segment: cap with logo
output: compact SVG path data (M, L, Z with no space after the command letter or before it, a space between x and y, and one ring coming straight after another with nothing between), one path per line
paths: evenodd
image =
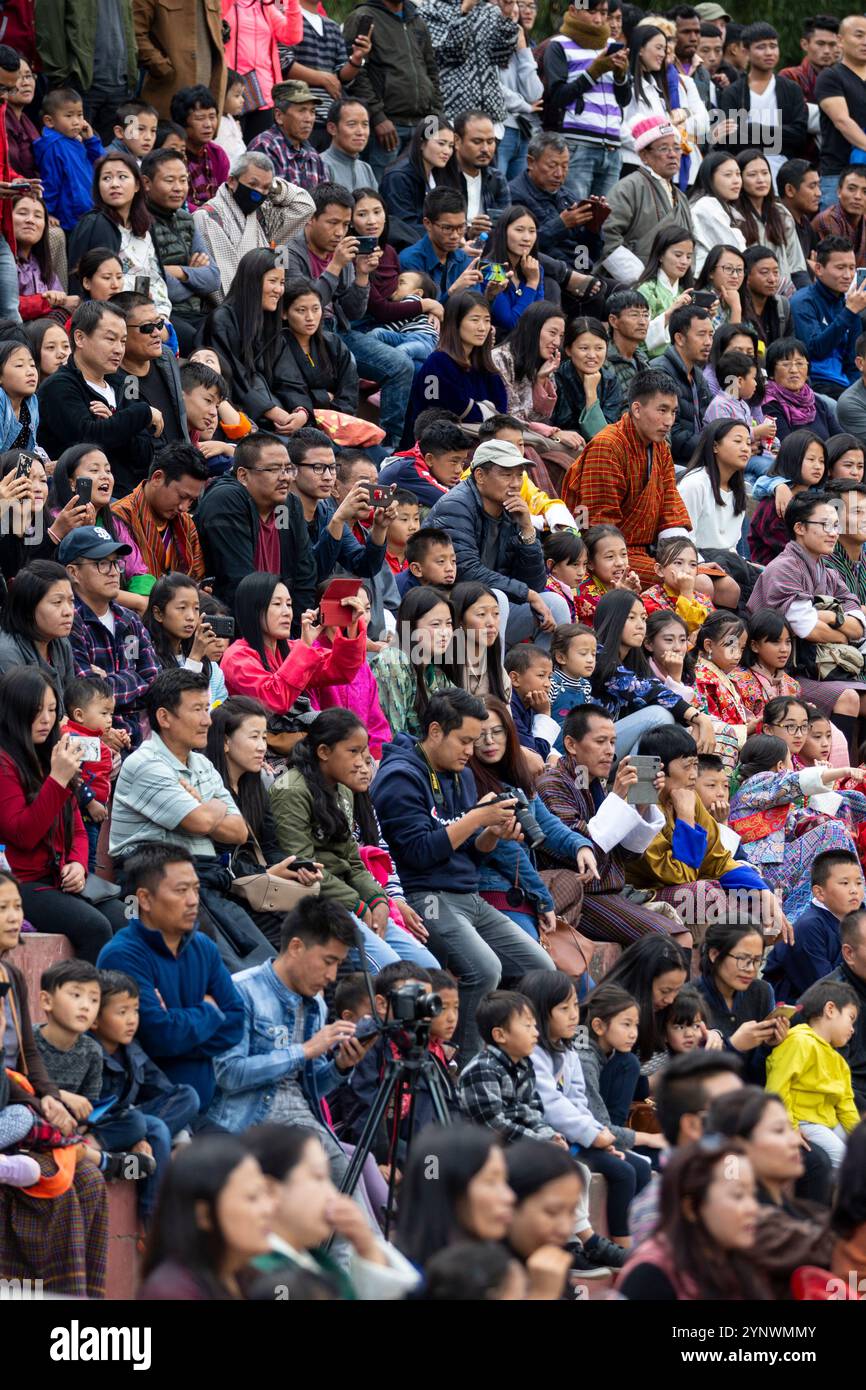
M98 526L81 526L74 529L63 538L57 551L57 559L60 564L65 565L81 559L102 559L114 555L127 556L133 552L130 546L113 538L105 528Z

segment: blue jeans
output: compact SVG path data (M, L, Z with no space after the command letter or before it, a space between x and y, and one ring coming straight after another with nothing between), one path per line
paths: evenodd
M822 199L821 204L822 210L826 210L837 201L839 179L840 175L823 175L820 179Z
M643 734L651 730L674 722L671 712L658 705L652 705L636 711L615 723L616 745L616 755L619 760L636 749Z
M529 142L516 127L506 127L502 139L498 144L496 159L496 167L504 176L509 182L523 172L526 166L526 152Z
M9 319L17 323L22 322L19 310L19 286L15 259L5 238L0 234L0 317Z
M384 444L399 449L405 418L414 379L414 365L408 356L394 348L377 340L369 333L350 329L339 333L354 357L360 376L373 380L379 385L381 395L380 412L380 426L385 432Z
M364 161L370 165L379 185L384 172L403 153L411 138L415 126L401 124L394 122L400 143L394 151L386 151L376 138L375 132L371 131L369 142L361 157Z
M548 650L552 640L553 632L540 632L538 618L528 603L517 603L511 600L508 615L506 631L506 642L508 646L529 639L544 650ZM567 602L561 595L545 591L541 596L544 602L550 610L557 624L570 623L571 618Z
M405 333L379 326L369 331L368 336L386 345L401 349L416 363L423 363L436 348L437 340L435 336L417 331Z
M564 186L565 190L578 202L592 195L605 196L619 179L622 160L621 150L609 150L578 140L574 137L566 135L569 151L569 169Z
M139 1187L139 1211L145 1222L152 1214L160 1186L170 1162L172 1138L183 1129L192 1124L199 1111L201 1099L190 1085L179 1084L159 1096L132 1107L116 1118L108 1117L94 1127L93 1133L105 1151L129 1150L137 1143L144 1140L150 1144L157 1167L155 1174L143 1180Z
M372 974L399 960L409 961L428 969L440 969L439 961L419 940L390 920L384 940L357 918L354 919L364 936L364 950ZM353 964L361 968L360 954L355 947L349 953Z

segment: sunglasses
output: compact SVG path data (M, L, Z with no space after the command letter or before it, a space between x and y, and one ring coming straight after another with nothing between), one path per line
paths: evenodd
M165 319L162 318L157 320L134 326L140 333L149 335L155 332L161 332L165 326Z

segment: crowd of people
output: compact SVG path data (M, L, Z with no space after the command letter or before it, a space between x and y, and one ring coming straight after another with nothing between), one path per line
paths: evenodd
M772 24L739 24L716 2L650 13L622 0L569 3L556 34L539 34L533 0L360 0L340 26L317 0L112 0L68 6L20 0L0 43L0 1073L0 1278L40 1279L47 1294L105 1296L109 1182L135 1186L146 1299L437 1299L568 1299L677 1300L832 1297L866 1271L866 906L866 17L818 15L804 22L800 62L786 68ZM415 1099L381 1092L411 1049L424 1059ZM25 967L39 933L67 938L34 987Z

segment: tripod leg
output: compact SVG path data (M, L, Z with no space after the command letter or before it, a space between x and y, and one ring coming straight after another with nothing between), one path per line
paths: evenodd
M358 1183L364 1164L372 1149L378 1128L396 1088L400 1082L401 1074L400 1067L389 1060L386 1067L385 1075L358 1142L346 1173L340 1185L340 1192L351 1196Z
M434 1065L427 1076L435 1117L438 1124L445 1126L452 1125L452 1116L447 1102L441 1078Z

